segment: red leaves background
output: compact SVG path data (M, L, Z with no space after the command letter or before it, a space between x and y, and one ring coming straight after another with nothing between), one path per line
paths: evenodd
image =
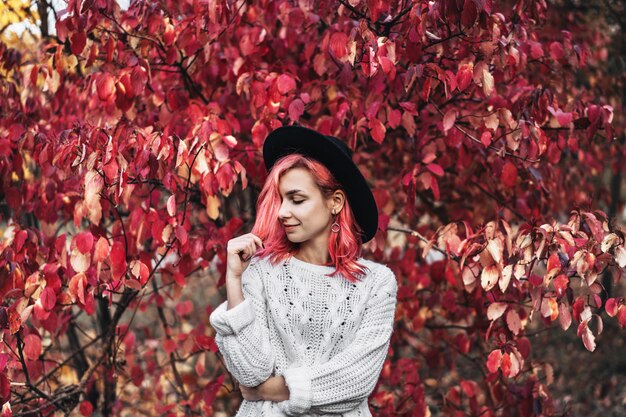
M403 2L363 1L306 3L275 0L260 5L248 2L134 2L124 11L114 2L71 2L56 24L56 36L36 45L0 43L3 66L0 147L3 239L0 245L0 318L6 343L0 354L0 400L21 409L55 405L39 391L28 392L27 381L78 395L72 404L82 414L123 412L157 414L235 412L227 390L232 382L220 364L207 316L223 295L216 290L224 274L224 242L250 228L258 189L266 176L259 152L267 133L283 124L300 123L345 140L373 189L380 209L379 233L366 248L366 256L392 266L399 280L398 314L389 357L371 401L378 415L499 415L505 412L528 417L538 410L559 414L551 395L553 371L532 333L576 326L580 346L596 350L606 336L626 326L626 309L620 277L626 262L624 231L602 211L615 215L622 200L603 186L602 176L620 174L623 144L612 139L624 127L616 87L605 62L612 40L602 26L579 25L584 18L560 4L479 1ZM577 82L584 74L592 83Z

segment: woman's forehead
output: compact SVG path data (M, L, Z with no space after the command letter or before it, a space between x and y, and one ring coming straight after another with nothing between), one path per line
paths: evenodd
M299 191L304 192L311 192L317 190L318 188L311 173L305 168L297 167L299 168L294 168L287 171L282 175L279 181L279 190L281 194L292 194Z

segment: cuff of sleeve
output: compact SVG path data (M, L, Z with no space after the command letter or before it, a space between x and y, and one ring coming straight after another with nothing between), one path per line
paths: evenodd
M247 298L243 302L227 311L227 301L224 302L217 307L210 316L210 322L218 334L225 336L238 333L244 328L253 322L255 318L254 310L251 301Z
M309 369L305 367L286 369L283 375L288 388L290 397L289 400L279 403L282 411L289 415L300 415L310 410L312 401L312 397L311 378Z

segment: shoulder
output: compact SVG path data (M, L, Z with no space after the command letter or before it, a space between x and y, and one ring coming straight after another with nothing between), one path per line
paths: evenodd
M397 280L394 272L386 265L365 259L359 259L359 263L367 268L364 280L369 281L376 287L384 287L397 288Z

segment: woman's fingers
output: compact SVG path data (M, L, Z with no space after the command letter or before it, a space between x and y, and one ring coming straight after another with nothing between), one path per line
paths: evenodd
M263 242L259 237L251 233L249 233L229 240L227 244L228 263L230 270L236 274L241 274L246 267L248 263L258 250L263 247Z
M264 246L262 240L257 236L251 233L249 234L252 236L258 247L264 248Z
M250 258L258 249L263 247L263 244L260 238L252 234L247 234L231 240L228 245L228 249L233 253L239 253L237 254L245 253L244 257Z

